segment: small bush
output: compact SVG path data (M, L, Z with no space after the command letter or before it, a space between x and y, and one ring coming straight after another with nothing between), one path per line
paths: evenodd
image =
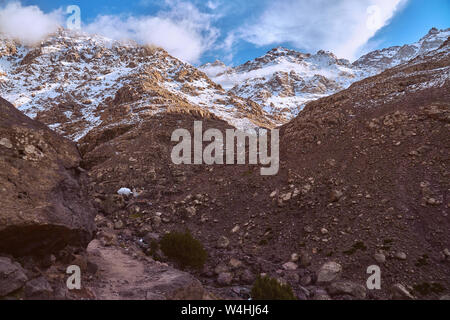
M160 246L163 253L170 259L175 261L180 264L181 267L185 267L202 268L205 262L207 257L207 253L204 248L200 241L196 240L189 232L184 233L180 233L174 232L165 235L160 242Z
M297 300L292 290L291 286L287 284L285 285L280 284L276 279L270 278L266 276L263 278L259 277L254 284L251 291L251 295L254 300Z
M428 259L429 259L428 255L424 254L426 255L422 255L417 261L415 265L417 267L423 267L428 265Z
M423 296L427 296L433 294L438 294L436 295L442 294L446 290L444 286L443 286L439 283L431 283L423 282L425 283L417 284L413 286L414 292L416 292Z
M147 255L152 257L155 261L163 261L163 259L160 253L160 247L158 242L154 240L153 239L150 243L149 247L146 252Z
M343 252L344 254L348 255L352 255L358 251L358 250L365 251L367 250L367 248L363 242L358 242L354 244L351 249L348 250Z

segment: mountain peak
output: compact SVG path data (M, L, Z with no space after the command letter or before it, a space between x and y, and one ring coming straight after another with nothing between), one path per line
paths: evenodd
M428 34L435 34L439 32L439 29L435 28L437 27L433 27L429 30Z
M290 49L280 46L273 48L266 53L270 54L268 53L277 54L282 54L290 52L294 50L290 50Z
M444 39L445 42L446 38L450 37L450 28L444 29L439 29L434 27L429 30L429 31L425 36L421 38L419 42L422 42L426 40L433 39L431 40L440 39Z
M200 67L200 68L211 67L225 67L223 68L227 67L225 63L220 60L216 59L218 60L213 61L215 62L209 63L211 62L206 63L201 66Z
M295 50L280 46L278 46L268 51L264 56L263 56L259 58L270 57L278 57L285 56L300 57L304 58L309 56L309 54L305 54Z

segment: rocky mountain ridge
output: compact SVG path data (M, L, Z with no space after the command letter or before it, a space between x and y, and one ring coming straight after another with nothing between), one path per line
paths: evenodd
M163 49L138 45L132 42L120 42L101 37L61 29L38 46L33 48L23 46L3 36L0 37L0 94L26 114L44 123L65 136L77 141L97 126L136 125L146 118L160 112L190 112L206 114L220 118L245 131L257 127L272 127L283 124L292 118L309 102L345 89L355 82L435 49L447 39L450 31L433 29L417 43L400 47L394 47L372 52L351 63L344 59L339 59L330 52L320 51L315 54L306 54L279 47L270 51L264 56L234 68L229 68L220 62L204 65L197 69L170 56ZM115 121L118 115L121 121Z
M272 127L271 117L260 109L259 105L251 101L226 92L197 69L170 56L163 49L138 45L131 42L117 42L98 36L92 36L65 30L61 30L35 48L28 48L8 40L0 40L0 94L26 114L45 123L58 132L76 141L82 138L90 130L100 125L105 126L123 124L139 124L142 120L159 112L197 112L219 117L239 128L245 130L260 126ZM115 116L120 116L120 123L111 121Z
M220 61L203 65L199 69L205 72L210 78L235 94L258 102L264 110L286 121L292 119L309 102L332 94L347 88L353 83L377 74L387 69L409 61L418 56L439 48L450 35L450 29L440 30L433 28L419 42L408 45L387 48L369 53L352 63L344 59L339 59L331 52L319 51L315 54L307 54L280 47L273 49L263 56L236 67L228 67Z
M417 42L411 44L407 44L403 46L395 46L371 52L361 57L353 63L353 66L368 69L372 69L371 73L378 73L401 64L409 61L419 56L439 48L450 36L450 28L441 30L432 27L428 33Z

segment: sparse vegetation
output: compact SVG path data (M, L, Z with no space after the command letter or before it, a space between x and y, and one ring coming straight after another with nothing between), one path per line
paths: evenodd
M267 277L259 277L254 284L251 291L251 295L254 300L297 300L290 285L286 284L287 285L280 284L276 279L272 278L265 276Z
M417 261L415 265L417 267L423 267L428 265L428 259L429 259L428 255L425 254L421 256Z
M160 254L160 249L158 241L152 240L149 245L149 247L147 251L146 252L147 255L152 257L155 261L161 261L163 260Z
M190 232L181 233L177 232L173 232L165 235L160 242L160 246L162 251L168 258L177 262L182 267L202 268L205 263L207 258L207 254L201 242L193 237Z
M352 255L358 251L358 250L365 251L367 250L367 248L364 243L364 242L359 241L361 242L356 242L352 247L352 248L348 250L343 252L344 254L348 255Z
M427 296L431 294L442 294L446 289L439 283L433 283L423 282L425 283L418 284L413 286L414 292L418 293L423 296Z
M385 239L383 242L383 246L380 248L386 251L390 251L392 246L394 242L394 240L390 239Z

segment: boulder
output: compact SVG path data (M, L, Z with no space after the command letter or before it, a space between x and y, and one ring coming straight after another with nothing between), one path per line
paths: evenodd
M296 263L292 262L288 262L284 264L282 265L284 266L282 266L284 270L290 271L294 271L298 269L298 265Z
M233 274L232 274L228 272L220 273L217 279L218 284L222 286L228 286L232 283L233 279Z
M408 290L404 285L397 283L399 284L396 284L391 287L392 299L399 300L415 300L415 298Z
M50 299L53 294L53 290L49 283L48 282L44 277L39 277L37 278L32 280L26 283L24 290L26 298L30 300L46 300Z
M79 166L81 160L80 155L75 144L53 132L44 125L25 116L4 99L0 98L0 167L0 196L2 209L0 213L0 253L6 253L13 256L36 255L46 254L63 249L66 245L77 246L87 246L93 235L94 229L94 211L86 194L81 187L81 182L84 177L82 170Z
M320 284L330 283L337 279L340 275L342 271L342 266L339 264L335 262L326 262L320 269L317 274L317 282Z
M332 283L328 289L329 294L332 296L341 295L346 295L344 294L350 295L356 298L361 300L366 298L366 288L362 285L348 281L340 281L338 282Z
M227 237L223 236L221 236L217 241L217 248L226 248L230 245L230 241Z
M204 298L205 291L200 281L195 278L187 273L181 272L177 270L170 270L165 272L163 277L153 283L154 289L147 292L147 294L150 292L162 292L165 299L170 300L200 300Z
M17 290L23 287L23 286L28 279L23 268L18 263L14 262L10 259L5 257L0 257L0 297L2 297L12 293Z
M253 273L253 272L248 269L245 269L240 276L240 279L243 283L248 284L253 284L256 278L256 277Z

